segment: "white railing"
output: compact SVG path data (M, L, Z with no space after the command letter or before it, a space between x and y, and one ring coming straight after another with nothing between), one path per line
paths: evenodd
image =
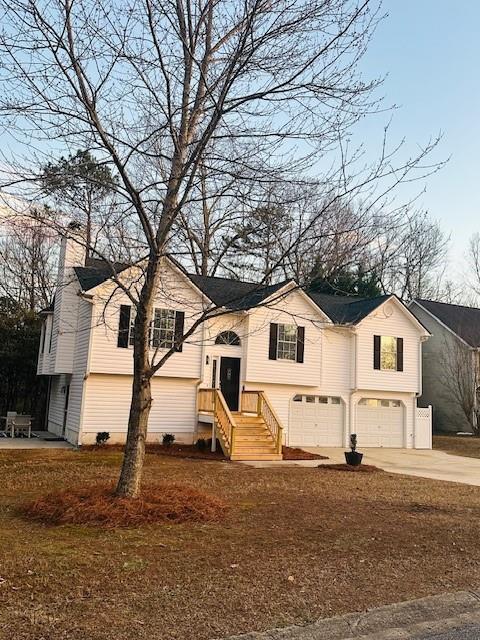
M428 407L416 407L415 424L415 440L414 444L415 448L426 449L432 449L432 408L430 404Z

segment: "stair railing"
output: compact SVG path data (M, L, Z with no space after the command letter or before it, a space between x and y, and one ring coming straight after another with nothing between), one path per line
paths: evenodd
M276 453L281 454L283 441L283 426L278 416L264 391L242 391L241 408L243 412L254 413L263 418L266 425L275 444L276 449Z
M236 423L222 393L219 389L205 388L207 389L199 389L198 394L198 411L212 414L214 422L214 431L219 439L225 455L232 455L234 448Z

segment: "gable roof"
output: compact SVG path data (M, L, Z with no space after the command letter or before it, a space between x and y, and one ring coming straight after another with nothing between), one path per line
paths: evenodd
M284 287L290 281L285 281L271 285L260 285L257 283L239 281L220 277L204 276L193 274L187 274L190 279L214 304L234 310L246 310L254 307L260 304L270 296Z
M339 296L328 294L309 292L309 295L319 307L323 309L335 324L356 324L391 297L390 295L384 295L371 298L364 298L356 296Z
M480 309L472 307L451 304L422 299L415 299L413 302L417 304L439 320L444 325L470 346L476 348L480 347Z
M190 274L172 258L173 264L177 266L190 280L201 291L216 305L236 311L247 310L259 305L288 284L291 280L287 280L271 285L260 285L256 283L211 276L205 276L194 274ZM390 295L384 295L371 298L364 298L356 296L339 296L306 291L308 296L316 306L320 308L334 324L356 324L391 297ZM75 267L74 270L83 291L87 291L107 281L112 275L111 267L102 260L89 258L84 267ZM115 272L120 273L131 265L123 263L114 263Z
M100 259L88 258L86 260L85 266L80 266L74 267L74 271L80 284L82 291L87 291L101 284L110 278L113 274L110 264ZM116 273L120 273L131 265L124 263L117 262L112 265Z

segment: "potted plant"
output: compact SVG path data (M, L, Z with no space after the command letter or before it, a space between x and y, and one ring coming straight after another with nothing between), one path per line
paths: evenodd
M350 434L350 447L351 451L345 452L345 458L347 464L353 466L357 466L361 464L363 456L363 453L356 452L357 442L357 434Z

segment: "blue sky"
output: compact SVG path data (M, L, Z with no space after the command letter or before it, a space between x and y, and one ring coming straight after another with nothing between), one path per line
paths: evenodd
M480 191L478 187L480 161L480 1L473 0L384 0L383 7L389 15L379 26L363 63L364 71L372 76L388 74L382 89L386 104L394 103L400 107L394 112L391 132L396 140L406 136L410 149L416 143L425 143L430 137L442 132L443 137L436 155L437 160L452 157L442 171L426 181L426 193L421 195L417 205L428 210L433 217L441 221L442 226L452 237L452 259L463 258L469 236L480 228ZM377 139L381 134L381 127L391 115L382 114L359 125L358 134L366 139Z

